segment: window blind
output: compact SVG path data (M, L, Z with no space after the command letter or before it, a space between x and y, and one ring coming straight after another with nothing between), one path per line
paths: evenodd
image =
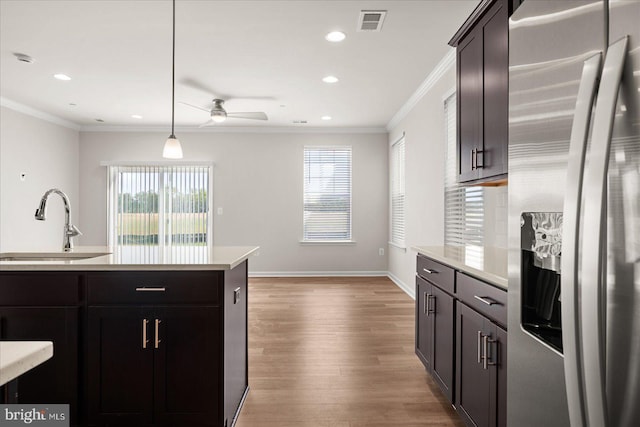
M405 247L405 140L404 137L392 145L391 154L391 242L401 247Z
M457 154L456 121L456 97L454 93L445 100L444 106L445 110L446 134L447 143L446 148L445 203L445 244L453 246L482 246L484 239L484 188L476 186L470 187L457 184L457 165L456 158Z
M352 236L351 195L352 152L350 147L304 147L304 185L303 234L303 241L350 241Z
M211 225L210 208L210 166L109 166L109 245L115 249L115 254L123 260L134 262L162 262L189 263L206 261L209 251Z

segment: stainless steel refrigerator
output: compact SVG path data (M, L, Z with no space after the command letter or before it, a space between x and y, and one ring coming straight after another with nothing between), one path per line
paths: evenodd
M640 0L556 1L525 0L509 21L509 269L508 426L513 427L627 427L640 425Z

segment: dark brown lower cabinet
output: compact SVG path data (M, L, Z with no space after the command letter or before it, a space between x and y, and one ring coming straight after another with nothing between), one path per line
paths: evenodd
M453 368L455 331L454 326L455 317L454 310L454 298L438 287L420 277L416 277L416 353L427 369L431 374L449 400L453 401L454 372Z
M470 308L461 302L457 302L457 339L456 362L457 373L456 390L456 409L467 425L481 427L506 426L506 355L507 335L506 331L481 314Z
M209 426L218 425L220 406L218 402L220 379L220 309L216 307L195 306L177 307L88 307L88 411L89 425L128 426L161 425Z

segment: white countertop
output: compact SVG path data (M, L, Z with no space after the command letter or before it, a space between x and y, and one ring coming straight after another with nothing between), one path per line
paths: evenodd
M29 370L39 365L53 356L53 343L50 341L0 341L0 386L14 379Z
M106 247L92 246L76 247L72 252L76 257L81 254L92 255L104 253L109 254L83 259L0 261L0 271L31 271L35 270L44 271L102 271L145 270L152 271L165 270L169 271L192 270L226 270L234 268L260 249L255 246L214 246L208 249L204 247L196 247L192 250L184 249L182 255L173 257L171 261L161 261L153 256L151 247L138 247L128 253L113 251ZM10 252L0 253L0 257L10 257L35 255L47 257L65 256L63 252Z
M468 246L415 246L411 248L421 254L482 280L504 289L508 289L507 262L507 249L492 247Z

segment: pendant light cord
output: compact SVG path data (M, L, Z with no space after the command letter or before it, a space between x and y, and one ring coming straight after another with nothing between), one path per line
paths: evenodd
M173 39L172 50L172 116L171 137L175 139L174 130L174 113L175 103L174 99L175 91L175 0L173 0L173 29L172 35Z

